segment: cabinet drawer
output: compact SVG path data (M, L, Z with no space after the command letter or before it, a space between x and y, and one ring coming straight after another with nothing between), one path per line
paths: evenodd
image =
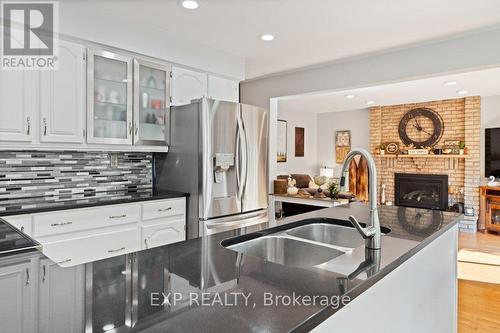
M181 198L177 199L173 199L142 203L142 220L148 220L177 215L185 215L186 207L185 198Z
M29 236L33 235L32 234L32 217L28 215L20 215L16 216L13 216L1 217L13 226L25 234Z
M154 224L142 227L142 248L146 249L164 245L173 243L185 240L185 219L180 219L165 223Z
M47 236L56 234L73 232L131 223L139 221L140 213L140 205L119 205L115 206L88 209L68 210L59 212L43 214L34 216L34 237Z
M117 232L113 232L74 239L66 241L60 241L46 244L42 244L42 253L62 267L68 267L115 256L122 255L140 250L140 246L138 238L138 228L134 227Z

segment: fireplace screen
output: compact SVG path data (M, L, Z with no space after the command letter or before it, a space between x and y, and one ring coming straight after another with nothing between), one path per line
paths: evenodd
M448 175L433 175L411 174L395 174L395 204L398 206L445 210L448 205Z

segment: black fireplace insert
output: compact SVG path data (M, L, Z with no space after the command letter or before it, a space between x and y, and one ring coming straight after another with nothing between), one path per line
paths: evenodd
M431 209L440 210L446 210L448 206L448 175L411 174L395 173L395 205L400 206Z

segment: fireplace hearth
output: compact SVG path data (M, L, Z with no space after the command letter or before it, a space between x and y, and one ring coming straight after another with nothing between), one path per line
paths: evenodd
M395 204L399 206L420 208L440 210L446 210L448 205L448 175L417 174L395 173Z

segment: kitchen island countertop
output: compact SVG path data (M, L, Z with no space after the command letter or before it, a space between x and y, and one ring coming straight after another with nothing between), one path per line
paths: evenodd
M121 326L118 332L307 332L334 315L342 306L332 306L331 300L349 296L351 302L454 226L461 215L454 213L409 208L380 206L379 211L381 225L392 230L382 238L382 249L380 253L380 266L371 276L362 274L349 279L348 283L339 283L359 267L365 260L364 243L349 254L341 256L315 267L297 267L281 265L250 255L241 255L221 245L257 237L291 227L301 226L312 221L329 223L333 219L340 223L352 214L362 222L368 220L369 206L362 203L352 203L347 205L319 210L281 220L253 233L248 230L237 230L189 240L135 253L132 260L140 268L132 275L133 297L139 298L132 303L138 306L124 306L122 311L137 311L132 324ZM86 320L87 327L93 327L93 332L100 332L104 323L111 322L116 316L108 305L108 311L94 311ZM112 263L121 260L128 262L129 254L87 264L87 278L100 276L99 269L108 269ZM95 297L94 301L105 302L117 306L116 296L107 300L103 298L107 289L111 292L123 284L99 284L94 281L94 290L86 293ZM285 297L319 297L330 300L327 304L321 303L294 305L281 303ZM151 283L150 279L159 279L158 273L152 274L151 270L141 269L144 265L168 275L167 283ZM87 307L99 308L96 304L90 306L87 299ZM193 295L197 295L197 301L193 302ZM235 295L248 297L248 301Z

